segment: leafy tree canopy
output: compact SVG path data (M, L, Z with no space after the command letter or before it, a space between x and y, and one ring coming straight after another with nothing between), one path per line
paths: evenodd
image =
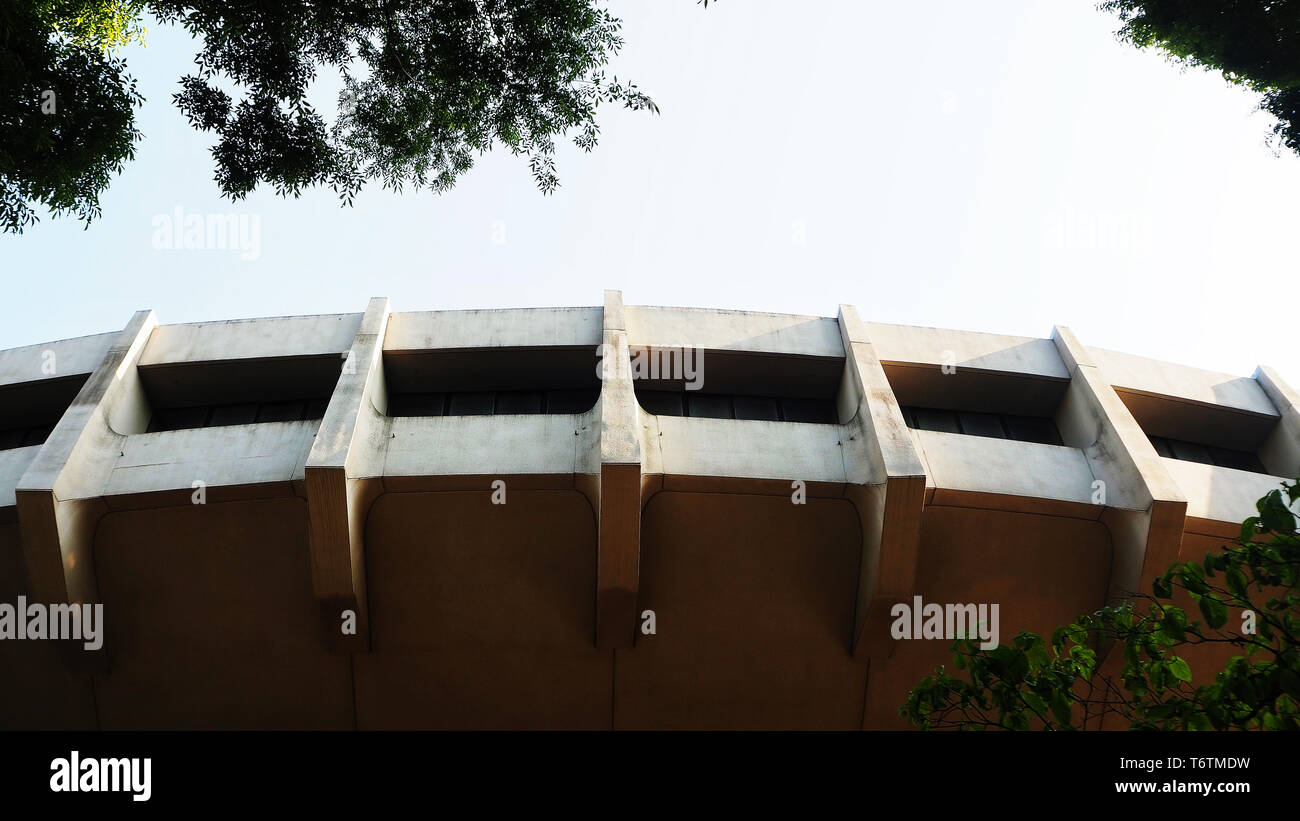
M1245 520L1237 542L1198 561L1178 562L1153 583L1153 595L1101 610L1057 629L1049 642L1033 632L1020 632L1009 645L981 651L978 639L960 638L953 644L953 662L966 677L951 676L941 668L912 689L899 713L922 729L1031 729L1066 730L1096 728L1102 716L1110 715L1132 729L1161 730L1300 729L1300 534L1291 508L1300 497L1300 483L1289 483L1257 502L1258 515ZM1240 650L1209 683L1194 687L1192 667L1176 653L1181 648L1203 644L1227 645ZM1196 620L1170 602L1176 589L1184 590L1200 613ZM1098 653L1108 650L1124 662L1115 674L1105 673ZM1230 624L1230 608L1250 612L1254 623Z
M147 10L162 22L180 25L201 43L194 72L182 77L174 101L194 127L214 134L215 177L224 195L239 200L264 182L283 195L329 184L347 204L369 179L399 191L405 185L441 191L451 187L479 155L497 144L528 159L538 187L548 194L559 184L554 161L556 139L568 136L585 151L595 147L599 133L595 112L603 102L656 111L655 103L633 84L607 76L606 65L622 46L621 22L594 0L193 0L47 0L6 5L0 13L0 202L0 226L15 233L36 219L30 203L41 202L58 214L69 210L87 222L99 214L98 196L132 153L139 136L132 112L142 101L113 50L143 34L138 22ZM345 83L332 124L307 102L308 89L321 70L338 71ZM42 107L42 91L54 90L58 120Z
M114 52L133 41L143 42L144 30L140 23L144 0L40 0L35 3L36 15L49 26L55 36L76 44L106 53Z
M31 203L44 203L55 215L72 214L87 222L100 214L99 194L132 156L139 134L134 125L134 110L142 101L120 58L112 57L112 51L141 34L129 3L53 2L0 4L0 144L0 231L19 232L36 219Z
M1181 64L1219 71L1230 81L1262 94L1261 107L1278 118L1272 132L1277 145L1300 154L1300 0L1107 0L1099 5L1101 9L1117 14L1123 25L1118 35L1139 48L1154 47Z

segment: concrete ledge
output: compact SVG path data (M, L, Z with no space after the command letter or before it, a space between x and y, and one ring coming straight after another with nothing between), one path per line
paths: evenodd
M346 350L362 318L358 313L247 319L159 326L138 362L143 368L177 364L333 354Z
M314 420L308 420L175 430L124 436L101 491L106 497L124 496L178 490L189 494L198 480L207 489L220 486L290 483L302 480L304 467L319 424Z
M1068 375L1050 340L986 333L866 322L865 332L871 336L877 354L883 363L890 363L941 366L946 364L956 366L959 372L966 369L1034 377L1065 379Z
M656 417L646 414L656 431L657 445L653 471L672 475L778 479L807 481L841 483L846 481L842 443L845 429L840 425L666 416ZM647 472L652 463L647 459Z
M917 449L924 461L931 484L942 494L948 491L974 492L1019 497L1029 500L1044 499L1088 505L1093 495L1094 476L1084 452L1077 448L926 430L914 430L913 434Z
M1275 416L1276 412L1258 381L1247 377L1239 377L1198 368L1172 364L1135 355L1098 348L1088 348L1089 355L1116 388L1150 395L1176 399L1207 406L1233 409L1265 416Z
M631 344L636 347L663 348L695 347L721 352L775 353L793 356L838 357L844 355L834 319L819 317L724 310L633 306L626 309L626 330Z
M106 333L21 347L0 352L0 386L6 386L92 373L102 360L118 336L118 332Z
M1187 499L1189 517L1225 523L1239 532L1241 521L1257 514L1256 502L1269 492L1281 487L1284 477L1275 476L1182 460L1162 457L1165 467L1176 480Z
M384 350L390 353L489 348L543 348L581 346L594 348L602 343L601 307L585 307L411 312L392 313L384 341Z
M597 408L585 414L547 414L512 416L393 417L389 421L388 438L378 451L383 461L382 474L385 478L448 475L479 475L554 474L582 472L590 460L585 449L594 448L599 432Z

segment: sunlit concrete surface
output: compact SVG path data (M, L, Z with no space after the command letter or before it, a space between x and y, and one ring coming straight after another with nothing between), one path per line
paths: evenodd
M1264 365L1252 377L1225 375L1085 346L1062 326L1036 338L863 322L851 305L827 317L625 305L612 290L597 305L573 308L396 312L381 298L353 313L169 325L143 310L115 331L0 352L0 601L102 602L106 621L103 650L92 652L55 641L0 640L0 728L885 729L905 726L896 711L912 684L948 660L948 640L894 640L889 612L895 602L998 603L1003 642L1022 629L1042 632L1132 594L1178 557L1197 557L1233 536L1260 496L1300 473L1300 415L1295 392ZM639 373L637 357L688 352L699 373ZM1199 676L1217 661L1209 651L1197 657Z

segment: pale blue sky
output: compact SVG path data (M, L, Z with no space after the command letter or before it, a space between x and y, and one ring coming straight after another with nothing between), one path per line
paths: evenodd
M1086 0L1001 0L916 3L723 0L705 11L692 0L615 2L628 44L611 68L653 95L663 115L604 110L600 145L589 155L567 147L557 158L563 187L549 198L536 191L524 160L499 150L483 158L450 194L392 193L371 186L346 210L327 189L286 201L265 190L235 205L218 197L206 136L191 130L169 100L196 49L182 31L152 25L146 46L125 53L145 97L138 155L103 198L104 217L85 232L76 221L45 219L20 237L0 236L0 261L9 295L0 305L0 349L120 328L136 308L153 308L164 323L274 315L362 311L369 296L389 296L395 310L600 304L603 288L620 288L628 304L722 307L834 316L838 303L853 303L869 320L1048 337L1054 324L1070 325L1084 343L1242 375L1269 363L1300 388L1292 314L1300 287L1300 157L1275 155L1263 144L1270 122L1252 95L1209 73L1181 72L1154 53L1140 53L1114 40L1115 21ZM154 217L183 213L256 215L260 226L258 257L247 261L238 251L154 249ZM321 99L332 100L338 82L331 76L320 83Z

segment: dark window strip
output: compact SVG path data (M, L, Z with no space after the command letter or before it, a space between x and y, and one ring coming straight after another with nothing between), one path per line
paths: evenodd
M388 398L388 415L394 417L413 417L479 415L509 415L568 414L583 413L593 408L599 397L599 389L583 390L529 391L478 391L468 392L391 394Z
M663 416L682 416L696 418L717 418L756 421L767 421L833 424L838 421L833 400L687 392L638 390L636 394L638 402L647 413Z
M957 411L909 406L902 408L904 419L910 428L1044 444L1062 445L1063 441L1053 420L1047 417L1039 417Z
M1229 449L1165 437L1149 436L1150 441L1159 455L1165 457L1263 474L1269 474L1256 453Z
M269 422L303 421L323 418L328 400L324 399L264 402L260 403L243 403L154 409L146 432L150 433Z
M53 431L54 424L48 424L0 430L0 450L7 450L42 445Z

